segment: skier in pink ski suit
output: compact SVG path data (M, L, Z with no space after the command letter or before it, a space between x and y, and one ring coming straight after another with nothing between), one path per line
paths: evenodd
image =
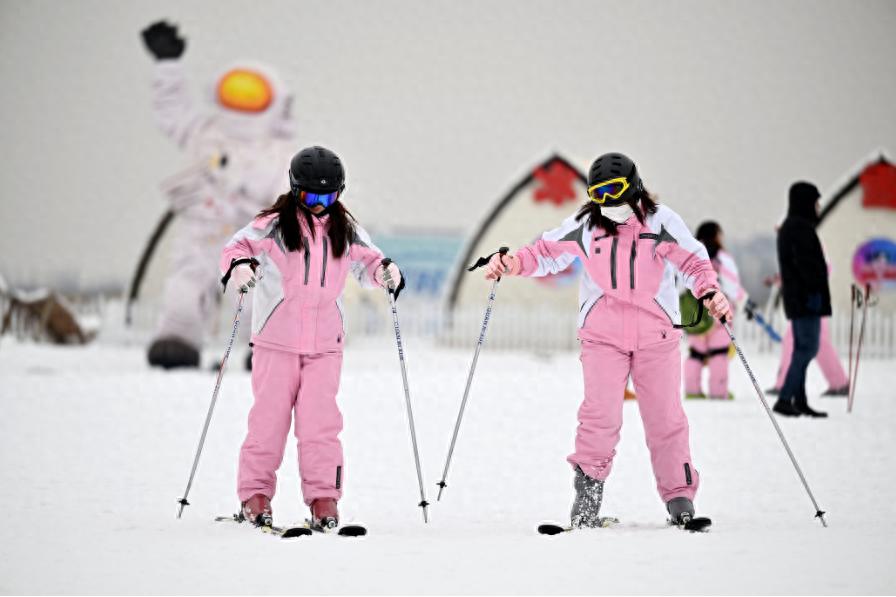
M843 368L838 354L833 344L830 332L830 317L821 317L819 349L815 359L829 385L823 396L844 397L848 395L849 387L849 380ZM793 347L793 331L792 326L789 321L781 343L781 358L775 387L773 393L778 395L783 384L792 359Z
M685 391L687 398L705 398L701 385L701 375L704 364L709 367L709 399L728 399L733 398L728 389L728 379L730 338L722 325L714 321L712 326L706 333L697 335L688 335L689 355L684 364ZM721 290L732 305L740 304L747 299L746 292L741 285L736 264L731 256L724 250L722 242L722 229L716 222L706 221L698 227L696 237L707 249L713 267L717 274Z
M341 296L349 272L365 287L385 286L384 271L388 271L399 292L403 285L396 265L382 266L383 255L337 199L344 188L344 171L337 155L322 147L302 149L290 164L291 193L281 195L274 205L233 236L223 251L220 262L222 281L245 291L254 286L252 321L253 366L252 384L255 401L249 415L247 435L239 457L238 492L244 518L256 524L272 524L270 502L276 490L276 471L281 463L291 421L294 415L304 502L311 507L313 524L326 529L339 523L336 502L341 496L344 480L342 447L338 437L343 422L336 400L341 370L344 332Z
M486 277L490 279L509 275L542 276L563 271L577 258L583 262L578 323L586 395L579 411L575 450L567 459L575 471L576 497L570 517L573 527L601 527L605 519L598 517L605 479L609 476L622 422L623 397L627 379L631 373L644 426L658 491L674 521L682 524L694 516L693 500L699 484L699 476L691 461L687 420L681 402L680 312L673 270L680 271L688 288L699 298L715 293L704 301L715 318L731 315L705 248L693 237L680 217L668 207L655 204L643 186L634 163L621 153L601 155L591 166L588 182L591 201L553 230L544 233L538 241L511 254L491 256Z

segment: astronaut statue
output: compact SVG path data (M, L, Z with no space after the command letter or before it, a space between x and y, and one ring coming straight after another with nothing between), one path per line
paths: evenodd
M159 20L142 31L143 43L156 61L152 92L155 117L162 131L187 154L191 165L162 185L179 222L173 242L173 255L163 291L161 311L148 353L149 364L166 368L198 366L204 333L208 329L221 293L221 286L217 278L217 259L222 248L233 232L283 191L285 176L295 147L291 108L292 96L270 68L254 63L238 63L225 70L210 89L208 106L194 106L187 88L187 79L181 59L187 43L174 25Z

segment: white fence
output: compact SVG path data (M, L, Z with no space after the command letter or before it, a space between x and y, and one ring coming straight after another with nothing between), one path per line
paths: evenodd
M486 340L488 348L548 352L577 349L575 310L535 309L503 304L498 299L494 306ZM445 314L440 305L418 300L399 300L398 307L402 335L430 338L439 346L472 350L480 334L485 310L485 300L480 308L468 308ZM118 298L107 300L99 297L94 300L73 301L73 305L80 318L91 320L90 329L100 328L100 340L104 342L138 344L147 342L151 336L156 313L155 305L143 303L134 310L133 324L129 327L124 326L123 302ZM355 338L392 334L391 315L385 300L370 299L347 307L345 316L348 342ZM896 358L896 316L869 308L862 351L863 358ZM739 341L760 352L777 352L779 347L760 326L739 316L735 321L734 331ZM834 344L842 356L846 358L849 348L850 319L847 313L829 320ZM229 334L233 312L224 307L210 337L215 340L224 340ZM782 336L788 323L779 311L772 318L771 324ZM862 313L857 313L854 336L858 337Z

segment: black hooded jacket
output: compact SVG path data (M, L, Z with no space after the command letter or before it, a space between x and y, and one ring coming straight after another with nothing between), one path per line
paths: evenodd
M820 196L816 187L810 183L798 182L790 188L788 215L779 230L777 238L777 250L785 312L788 319L815 316L831 316L831 305L827 264L815 229L818 221L815 205Z

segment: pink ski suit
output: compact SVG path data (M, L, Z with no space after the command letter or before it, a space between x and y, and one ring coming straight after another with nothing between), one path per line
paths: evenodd
M728 378L729 360L728 355L730 339L725 329L718 321L714 321L712 327L704 334L688 336L690 353L684 364L685 392L689 395L702 395L701 376L704 363L709 367L709 398L728 399ZM737 267L731 255L720 249L711 263L717 273L721 289L728 299L731 305L736 305L746 299L746 292L741 285Z
M258 218L235 234L221 254L220 269L225 276L239 260L255 259L258 263L256 270L257 285L253 291L252 333L253 355L252 384L255 400L249 415L247 436L242 446L239 460L238 493L241 502L258 493L272 498L276 489L276 471L281 464L291 420L294 415L303 495L306 505L318 498L340 498L344 481L342 448L338 436L342 429L342 417L336 401L341 368L344 333L341 299L347 275L351 272L364 287L375 287L374 273L383 256L360 226L346 256L335 257L330 249L326 229L328 216L314 217L314 233L310 232L303 218L299 217L302 251L287 251L281 239L277 216Z
M843 368L836 350L832 342L830 330L830 317L821 317L819 349L815 359L828 383L830 389L840 389L849 386L849 380ZM782 340L781 357L775 388L779 391L783 386L785 378L791 362L793 350L793 332L791 323L787 321L787 327Z
M574 453L566 460L593 478L605 479L610 472L622 422L623 397L629 374L635 386L658 491L664 502L677 497L694 498L700 478L691 463L687 420L681 404L680 331L673 326L681 322L673 269L681 271L686 284L698 298L718 288L716 275L703 245L694 238L679 216L661 204L655 214L648 215L644 226L632 215L613 237L600 228L595 229L571 216L558 228L543 234L540 240L517 251L523 276L542 276L563 271L578 257L584 264L580 285L579 332L586 395L579 412Z

